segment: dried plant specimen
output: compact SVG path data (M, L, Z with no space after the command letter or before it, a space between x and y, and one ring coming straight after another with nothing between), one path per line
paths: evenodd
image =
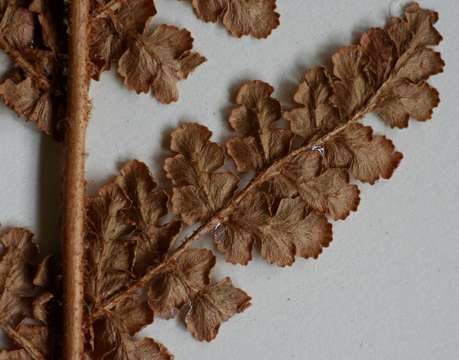
M41 263L37 263L38 253L37 245L33 241L33 235L25 229L16 228L3 233L0 237L1 250L0 271L0 327L14 343L14 347L9 350L0 350L0 359L49 359L51 346L48 331L48 316L47 305L54 296L45 290L48 285L48 266L49 258L45 258Z
M281 106L279 102L270 96L274 90L270 85L260 81L252 81L243 85L237 93L236 102L239 105L231 111L229 121L231 128L238 133L239 137L234 138L225 144L228 152L236 163L238 171L243 172L263 169L265 165L287 154L291 148L292 132L288 130L276 127L276 122L281 119Z
M136 0L126 1L120 0L118 1L98 1L94 2L90 34L90 52L92 77L97 80L101 72L110 68L112 63L118 63L118 72L127 87L139 93L147 93L151 91L158 101L167 104L178 100L177 82L186 78L196 67L205 62L206 58L197 53L191 51L193 44L193 38L187 30L168 25L161 25L152 31L146 29L148 21L157 13L152 0Z
M172 359L165 347L151 339L136 340L132 337L145 326L153 321L154 314L167 318L174 317L181 308L187 307L186 324L196 338L209 341L215 337L221 323L248 306L250 299L243 291L234 287L229 279L216 283L211 282L210 273L215 263L215 258L211 251L203 249L183 249L170 258L167 257L181 228L180 222L174 221L160 225L160 220L167 212L167 197L165 192L157 187L146 166L137 160L126 164L121 170L121 175L101 188L96 196L88 200L88 219L86 283L86 300L89 306L88 323L92 359L111 357L118 359L151 358Z
M216 22L220 20L231 35L237 37L249 35L259 39L268 37L274 29L278 27L280 23L279 19L280 15L276 12L276 0L190 0L197 17L206 22Z
M153 319L153 315L170 318L184 309L186 326L198 340L211 341L216 335L220 324L247 307L250 299L242 290L235 288L229 278L213 284L209 275L216 262L211 250L193 248L192 244L208 232L213 235L215 246L230 263L246 265L252 258L256 248L267 262L280 266L291 266L296 257L317 258L332 240L332 220L343 220L359 206L360 192L354 180L374 184L378 179L389 179L403 158L390 140L358 122L366 113L375 112L390 126L407 126L407 116L420 120L428 119L438 102L438 93L425 82L429 76L442 71L444 65L439 54L429 48L442 39L433 26L437 19L437 14L412 4L406 9L406 19L392 19L386 29L372 29L363 35L359 43L339 50L332 58L332 69L319 67L308 70L294 97L299 107L283 111L280 104L272 95L274 88L261 81L250 81L241 85L228 121L235 134L224 146L238 172L254 174L248 186L242 187L236 174L226 169L224 148L211 140L211 131L198 123L184 123L172 132L170 147L173 155L165 160L164 169L173 186L170 195L171 211L186 225L200 224L198 228L179 245L173 242L183 227L175 220L165 226L166 238L150 240L145 231L153 207L161 217L167 213L167 195L161 190L157 190L144 164L134 161L122 168L120 176L100 190L96 203L89 201L89 223L110 225L111 229L96 228L89 233L88 248L91 253L100 251L96 239L110 239L110 246L104 246L105 255L88 262L88 289L94 288L94 281L100 284L106 295L91 296L94 305L96 321L110 321L120 334L117 339L132 335ZM123 311L131 311L136 303L136 315L121 317L139 320L137 324L123 325L121 320L116 320ZM143 253L141 270L134 270L138 252ZM400 40L400 33L405 27L412 29ZM287 119L288 127L282 126L281 118ZM106 270L99 274L94 273L94 268ZM118 254L114 264L111 250ZM99 203L98 210L94 214L93 205ZM402 96L394 92L407 90ZM154 224L154 234L160 233ZM158 216L152 222L158 225Z
M0 96L8 107L21 116L36 123L41 130L65 142L65 157L63 226L64 298L64 357L82 358L84 348L82 332L83 304L83 238L85 222L85 133L91 107L88 94L90 78L98 79L101 72L110 68L111 62L119 62L118 70L128 87L139 92L152 92L161 103L169 103L178 100L177 82L187 77L195 68L206 60L203 56L191 51L193 40L188 31L164 24L151 31L146 30L147 22L156 12L153 0L73 0L69 1L39 0L0 0L0 48L10 56L14 67L0 82ZM143 265L142 256L154 246L159 245L145 241L142 249L138 247L136 267L140 269ZM164 235L156 234L159 239Z
M63 115L65 100L62 78L62 73L65 62L62 56L63 50L62 40L58 35L58 25L54 22L59 10L48 0L20 1L4 1L0 3L0 47L12 60L13 66L0 82L0 96L6 105L19 116L35 123L41 131L59 137L58 130L58 121Z
M227 261L235 264L239 263L245 265L252 259L252 250L256 244L259 245L261 255L268 262L282 266L291 265L295 260L295 256L300 256L306 258L312 257L317 258L323 247L327 247L332 238L332 228L326 217L308 208L299 197L287 197L276 202L275 197L267 193L255 193L249 195L228 218L225 222L219 225L218 229L214 234L216 248L224 253Z
M444 64L439 54L428 47L437 44L442 38L432 25L437 21L437 14L414 5L407 6L405 19L392 19L386 29L372 29L363 35L359 43L339 50L332 58L332 69L316 68L308 70L293 99L302 106L283 113L290 126L290 131L302 141L302 145L280 158L270 159L268 155L288 147L271 134L274 128L271 121L279 116L267 104L272 90L263 93L262 89L269 89L266 84L253 82L242 85L236 100L237 106L230 115L229 123L238 135L226 143L227 150L241 172L257 169L263 170L226 208L216 238L217 248L224 252L229 261L244 264L251 258L251 250L254 243L259 243L262 255L267 261L283 265L291 264L295 254L303 255L304 243L295 243L295 233L280 243L281 235L288 233L288 227L277 232L271 228L270 236L276 239L271 250L264 243L268 237L256 221L265 213L278 215L279 210L263 210L270 203L283 210L285 202L300 201L307 210L318 216L326 216L335 220L344 219L358 207L359 193L357 186L349 182L352 178L373 184L377 179L390 177L402 158L390 140L382 136L374 136L371 128L357 123L366 113L375 112L390 126L407 127L409 116L419 120L428 120L438 102L438 93L424 81L430 76L442 71ZM314 222L315 227L309 225L308 244L313 251L305 256L317 256L321 248L330 242L330 230L324 220ZM261 199L274 196L274 200L255 202L253 197ZM263 122L270 124L270 133L266 132ZM249 93L249 101L242 101L243 94ZM289 130L282 129L285 139Z
M175 214L180 215L184 223L191 224L205 220L224 206L236 189L239 181L238 177L229 172L216 172L224 163L224 149L217 144L209 141L211 133L207 128L198 124L183 124L171 134L171 150L179 154L166 160L164 167L168 178L174 183L172 198L173 210Z
M184 123L171 133L170 156L163 165L171 188L159 189L145 164L134 159L121 168L120 175L102 187L95 196L87 199L84 278L86 358L98 359L173 359L163 345L150 338L139 339L135 335L156 317L173 318L181 311L188 331L198 340L209 341L214 339L223 323L250 306L250 297L229 279L213 280L210 273L217 263L212 250L192 247L211 233L216 249L223 253L228 262L245 265L250 261L256 248L267 262L283 267L293 264L297 257L317 258L332 240L332 220L343 220L359 207L360 195L356 180L372 184L381 179L389 179L403 158L391 141L358 122L368 113L375 112L389 127L407 127L410 118L422 121L430 119L434 108L439 102L438 92L425 82L429 77L442 71L444 66L441 56L430 48L440 42L441 36L434 27L439 15L413 4L406 8L405 18L392 18L385 29L375 28L363 34L358 43L341 49L333 56L331 68L319 67L308 70L294 97L297 107L285 110L273 96L274 89L268 84L258 80L243 83L237 93L235 106L227 120L234 134L223 146L211 141L211 130L197 123ZM108 68L114 58L127 84L169 100L176 95L177 74L192 68L199 56L190 52L190 34L165 25L145 36L145 23L156 11L145 1L94 3L93 22L104 18L105 29L110 35L101 35L100 59L92 62L93 75ZM1 305L9 309L0 313L7 315L0 325L17 344L11 355L5 352L0 355L39 359L47 357L46 306L52 295L39 289L46 280L46 261L40 265L32 283L22 280L26 263L33 262L28 254L30 234L20 229L2 236L5 249L0 266L4 263L4 283L9 285L9 278L17 279L15 267L9 265L9 250L15 250L14 259L19 258L20 292L14 286L3 286ZM171 63L172 71L159 75L150 68L146 74L138 61L140 53L156 47L165 35L174 45L160 51ZM39 328L31 328L22 320L32 314ZM178 242L189 224L195 228L192 234ZM169 85L159 91L154 83L156 79ZM237 170L227 170L226 154ZM24 299L34 295L39 294L30 307ZM238 180L241 174L252 179L245 185ZM150 38L145 43L137 45L138 36ZM38 1L30 9L42 9ZM123 25L131 28L128 35L123 29ZM136 40L130 44L132 31Z

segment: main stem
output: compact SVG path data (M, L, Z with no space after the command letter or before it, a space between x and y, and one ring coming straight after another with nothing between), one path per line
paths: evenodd
M89 80L87 67L88 53L88 30L89 0L70 0L69 78L68 85L68 125L66 131L66 146L64 184L64 197L65 205L64 209L63 240L64 312L63 324L64 348L63 359L70 360L81 360L84 354L83 323L84 271L83 267L85 222L85 137L89 111L88 92Z

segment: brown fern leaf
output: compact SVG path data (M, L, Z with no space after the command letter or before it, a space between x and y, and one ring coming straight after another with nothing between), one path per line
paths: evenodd
M160 359L170 359L167 351L150 339L135 341L132 336L153 321L153 313L149 308L145 297L140 294L127 298L117 307L106 309L105 306L109 299L120 291L126 289L135 278L135 272L149 265L143 257L143 249L162 249L162 246L158 246L162 239L157 235L162 231L158 222L164 211L160 208L166 205L167 199L161 198L149 173L143 173L141 163L127 163L122 171L122 175L102 187L95 197L88 199L88 218L85 294L91 310L88 316L88 324L90 344L89 352L92 358L101 359L111 355L115 359L147 358L140 355L156 356ZM149 211L145 200L157 197L157 203L153 204L156 210ZM134 194L135 198L131 199L127 196ZM136 348L139 353L130 351ZM164 254L156 253L157 257ZM168 238L169 244L173 240Z
M0 327L14 343L14 349L0 350L0 359L44 360L49 358L51 345L50 343L47 305L54 296L45 290L48 285L48 268L49 258L45 258L42 262L37 264L39 255L37 246L33 241L33 235L25 229L16 228L8 231L0 236L1 251L0 270Z
M62 81L63 71L65 64L62 58L63 39L57 36L59 28L53 20L58 12L62 10L47 0L35 0L26 2L5 1L0 4L0 48L7 53L13 62L13 67L0 82L0 96L6 105L19 116L35 123L39 129L47 134L60 138L62 134L58 126L58 120L63 116L65 109L65 93L63 89L65 82Z
M117 62L126 49L130 40L131 34L143 33L149 20L156 14L156 9L152 0L136 0L132 1L93 1L93 15L90 30L90 57L94 72L93 77L98 81L102 71L109 70L113 62Z
M291 266L297 257L317 258L332 239L332 226L329 220L343 220L359 206L360 192L353 180L374 184L378 179L389 179L403 158L391 141L358 122L368 113L375 112L390 127L406 127L410 117L421 121L429 119L438 101L438 93L425 82L430 76L443 71L443 59L429 47L439 43L441 37L433 26L439 17L436 13L413 4L408 6L404 19L392 18L385 29L374 28L363 35L358 43L339 50L333 57L331 69L320 67L309 70L294 97L299 107L283 112L278 101L273 98L273 87L259 80L243 83L236 97L236 105L228 120L236 135L226 143L226 150L240 172L253 177L247 185L241 186L238 176L225 169L225 148L209 140L212 134L207 127L194 123L184 123L171 133L171 147L173 155L165 161L164 169L172 184L171 194L158 187L145 164L134 160L123 166L118 177L101 188L87 203L85 291L87 310L87 356L96 359L172 359L172 355L160 344L149 338L137 339L134 335L153 321L154 315L170 318L183 310L186 326L198 340L210 341L215 338L221 324L250 305L250 297L227 278L214 282L210 276L217 259L211 250L191 248L192 244L208 233L213 233L215 246L232 264L248 264L256 247L267 262L281 266ZM38 289L46 283L46 259L37 268L33 278L27 270L36 256L36 249L27 230L15 229L0 237L4 247L0 264L0 326L17 345L17 349L0 352L0 358L43 359L47 357L46 306L52 295ZM142 0L130 2L115 0L95 3L93 21L104 20L111 32L101 43L99 71L108 68L112 57L130 62L142 51L145 23L155 9ZM192 64L195 58L189 54L189 35L165 25L152 34L150 39L167 38L167 49L161 49L161 56L179 61L184 50ZM148 76L129 64L134 71L124 78L141 89L155 89L151 82L152 68ZM182 232L182 222L197 227L180 245L174 244ZM20 44L28 34L18 33L8 43ZM175 97L173 87L165 88L165 100ZM134 41L120 53L117 47L130 41L134 32ZM32 316L39 324L31 326L23 320ZM39 11L41 2L35 0L31 9ZM175 220L168 210L170 199L172 211L181 221ZM213 2L217 14L219 10L224 2ZM290 127L283 128L282 115ZM50 34L46 44L53 48ZM2 11L9 7L0 2ZM120 23L132 28L128 32Z
M306 258L312 257L316 258L321 252L323 247L327 247L332 238L332 228L326 217L315 211L310 210L299 197L291 198L284 198L276 202L275 196L262 192L256 192L246 197L226 221L219 225L214 233L216 247L226 255L226 261L246 265L252 258L252 250L255 244L259 248L262 256L267 262L282 266L291 265L295 260L295 256L300 256Z
M344 219L358 207L359 191L356 185L350 183L351 178L373 184L380 178L389 179L402 159L402 154L396 151L392 142L383 136L373 135L373 128L356 123L367 113L376 112L389 126L406 127L410 117L420 120L428 120L438 102L438 93L425 82L429 77L442 71L444 64L439 54L428 47L437 44L442 38L432 25L439 19L435 12L422 9L415 3L406 8L405 19L391 19L386 29L375 28L362 35L359 43L340 49L332 58L332 69L319 67L308 70L294 97L300 107L284 112L284 118L289 122L291 132L301 139L302 145L292 151L288 151L288 136L281 142L279 136L273 136L273 121L279 119L279 111L275 101L270 96L274 89L258 81L243 84L236 99L237 106L231 113L229 123L238 135L226 143L228 153L240 171L259 170L252 182L218 214L219 222L214 238L217 248L224 252L228 261L245 265L251 258L252 247L255 243L267 261L282 266L293 264L295 255L315 258L331 240L331 228L324 216L337 220ZM275 130L287 135L288 129ZM305 224L304 229L293 224ZM314 221L307 221L313 215Z
M284 117L289 123L292 132L307 141L315 140L326 134L339 125L341 121L338 110L332 105L331 100L333 93L331 77L327 70L322 67L317 67L311 69L306 72L304 79L294 96L294 101L302 106L290 111L284 112Z
M86 265L86 300L89 306L88 323L89 355L95 359L109 358L120 359L172 359L172 355L160 344L151 339L136 340L133 336L145 326L153 322L154 313L167 318L173 317L181 308L191 306L185 321L197 339L211 341L216 335L220 324L249 305L250 298L241 290L234 287L228 279L214 285L210 279L210 272L215 263L215 256L207 249L184 249L171 252L174 241L181 229L181 223L173 220L163 225L163 218L168 214L167 207L168 198L166 193L158 188L145 164L134 160L123 166L118 177L101 188L96 195L88 200L88 225ZM194 304L200 309L199 316L192 312ZM220 294L231 295L228 299Z
M206 61L205 57L191 51L193 44L193 38L187 30L168 25L160 25L151 32L146 30L147 23L156 13L156 9L152 0L135 0L129 1L121 0L111 1L106 0L94 2L90 33L90 52L92 77L98 80L102 71L108 70L115 61L118 65L118 72L127 87L139 93L147 93L151 91L160 103L170 103L178 100L177 82L186 78L198 66Z
M186 313L185 320L187 327L198 340L210 341L214 339L222 322L226 321L235 314L244 311L250 304L250 297L243 291L233 286L229 277L213 285L210 280L210 272L215 264L215 257L211 251L206 249L186 249L176 253L174 259L155 276L149 285L148 294L149 302L153 310L162 317L170 318L175 316L181 308L186 307Z
M322 68L313 69L308 71L294 98L302 107L287 112L283 115L290 122L292 131L307 140L316 135L322 136L325 132L330 131L339 124L360 117L369 112L374 111L391 127L407 127L409 117L423 121L431 118L433 108L438 105L438 93L424 81L432 75L442 72L444 63L439 54L428 47L441 42L441 36L433 26L438 19L438 14L429 10L421 9L416 3L407 7L405 19L392 18L385 29L374 28L363 35L359 43L341 49L332 57L333 67L330 72ZM339 109L340 117L335 114Z
M235 191L239 182L239 178L230 172L216 172L224 165L225 156L223 148L219 145L209 141L212 134L206 127L195 123L185 123L178 128L171 134L171 150L178 154L173 157L167 159L164 166L167 176L174 183L172 198L173 213L180 215L183 221L188 224L205 221L219 210L224 207Z
M210 281L210 273L215 264L215 258L211 252L205 249L190 249L179 255L172 264L160 272L153 280L148 291L149 302L156 314L164 318L170 318L174 317L179 309L186 304L195 293L209 285Z
M373 184L380 178L389 179L401 160L402 154L395 151L395 147L391 141L383 136L374 136L372 128L356 123L352 123L332 137L327 141L326 146L325 158L326 166L330 168L347 168L354 179Z
M191 302L191 307L187 312L185 320L188 328L198 340L212 341L215 338L222 322L227 320L232 317L235 313L240 313L250 306L250 297L243 291L234 287L230 279L226 278L218 283L203 289L194 296Z
M279 19L280 15L276 12L276 0L190 0L197 16L202 20L206 22L216 22L220 20L231 35L237 37L249 35L259 39L268 37L274 29L278 27L280 23Z
M149 267L159 265L181 229L181 223L178 221L172 221L163 226L160 223L161 218L166 215L168 211L167 207L168 197L165 191L158 189L147 167L144 163L135 160L126 164L120 171L122 176L117 178L117 183L124 193L126 197L130 200L130 206L125 214L135 226L135 232L130 235L136 239L136 245L133 271L137 274L143 274Z
M95 342L94 349L91 354L91 359L135 360L145 360L149 359L158 360L171 360L174 358L164 346L150 338L145 338L138 340L128 335L128 331L124 330L122 325L113 320L107 318L96 320L93 326L94 332L97 336L98 341Z
M293 133L289 130L276 127L276 123L281 117L281 106L279 102L270 96L274 90L270 85L260 81L252 81L244 84L238 91L236 99L237 107L232 110L229 119L230 126L240 136L230 140L226 145L227 151L234 160L237 166L238 171L243 172L262 169L277 159L286 155L290 150Z

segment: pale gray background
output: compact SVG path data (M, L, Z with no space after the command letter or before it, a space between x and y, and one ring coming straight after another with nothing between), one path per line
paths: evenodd
M371 187L362 185L362 200L359 210L346 221L334 224L334 241L317 262L298 260L292 268L284 269L269 266L258 258L245 268L220 263L216 272L217 277L232 276L236 284L253 295L253 307L224 324L216 341L209 344L196 342L179 322L158 320L144 332L163 342L180 360L287 359L354 359L453 360L459 357L459 234L458 217L459 93L459 13L457 0L422 1L422 5L439 10L441 17L438 27L445 39L440 48L447 65L445 73L430 81L440 90L442 102L430 123L411 123L409 130L398 131L386 129L370 118L378 130L390 136L405 156L393 178ZM91 91L95 106L89 128L87 168L90 192L115 173L120 163L134 157L143 160L161 177L160 167L166 153L167 135L173 127L185 120L194 120L208 125L215 133L214 139L221 140L229 136L226 121L230 98L240 81L257 78L270 82L277 89L275 94L287 105L306 68L326 62L331 54L370 26L381 26L391 11L398 8L389 0L333 1L277 0L283 23L268 40L236 39L228 36L223 27L198 21L186 1L157 0L158 15L153 24L165 22L188 28L195 36L195 47L210 59L180 86L180 102L169 106L161 106L149 95L138 96L122 87L113 72L105 74L100 83L93 83ZM60 147L25 124L2 106L0 110L0 162L2 166L0 180L0 220L3 227L26 226L36 233L47 252L56 247L60 181ZM4 68L8 61L2 55L1 63Z

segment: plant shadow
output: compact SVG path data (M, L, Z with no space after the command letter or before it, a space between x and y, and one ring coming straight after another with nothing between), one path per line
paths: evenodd
M62 194L63 160L64 154L62 144L57 142L48 136L42 134L41 139L39 159L38 195L37 204L38 230L36 235L40 242L41 250L43 254L56 254L60 252L60 243L61 233L60 228L62 209L63 209Z

